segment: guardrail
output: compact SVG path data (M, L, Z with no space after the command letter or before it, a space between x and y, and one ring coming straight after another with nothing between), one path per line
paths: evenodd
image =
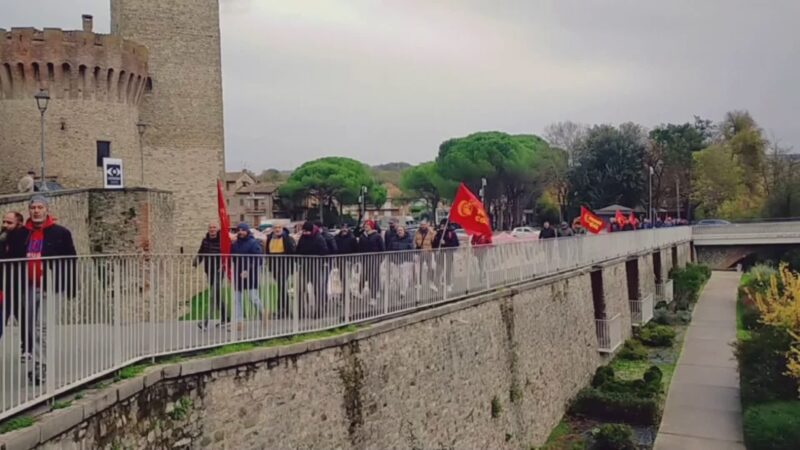
M673 286L673 279L669 279L661 283L656 283L656 302L665 302L668 304L672 303L674 299Z
M598 344L598 350L602 353L613 353L622 343L622 327L621 314L618 313L609 319L595 319Z
M782 221L778 222L741 223L722 225L702 225L692 227L692 233L696 245L735 245L758 244L781 244L800 243L800 221Z
M631 320L633 326L644 326L653 318L654 312L654 297L652 293L640 299L630 299Z
M141 360L164 355L328 329L400 314L558 273L690 240L691 228L651 230L450 249L320 257L306 256L230 256L231 280L225 275L226 257L177 255L105 255L31 261L2 261L0 286L6 297L0 316L6 327L0 347L0 419ZM611 319L609 335L597 322L600 351L614 350L621 332Z

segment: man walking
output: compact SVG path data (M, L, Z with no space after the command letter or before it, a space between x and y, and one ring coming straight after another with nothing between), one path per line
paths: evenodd
M205 313L204 322L198 323L198 327L202 330L207 329L209 320L212 312L219 312L220 320L217 327L223 324L228 324L230 320L227 311L225 300L222 293L222 286L224 279L224 270L221 259L220 232L219 228L214 222L208 225L208 232L202 241L196 258L193 265L202 264L209 285L208 294L209 301Z
M439 282L443 275L443 284L448 290L452 290L452 273L453 257L455 250L451 250L459 247L460 243L453 226L449 223L447 219L442 219L439 224L439 228L434 236L432 244L436 251L437 270L438 276L436 276L434 282Z
M267 259L269 270L275 280L277 287L277 307L273 314L273 318L286 318L290 317L289 298L287 292L287 283L293 272L293 266L295 262L291 258L285 257L278 257L282 255L293 255L295 252L295 242L286 229L280 224L276 224L267 238L265 249L266 254L270 256Z
M433 269L433 261L432 254L434 233L430 228L427 219L420 222L419 227L415 233L414 240L414 248L418 250L425 250L420 253L418 279L418 288L422 286L426 274L432 278L434 274ZM434 289L433 280L428 280Z
M546 239L557 238L555 229L552 228L549 221L545 220L543 224L543 227L539 235L539 239Z
M27 364L28 379L31 383L40 384L45 380L47 353L46 339L48 319L56 319L47 317L47 302L55 301L58 305L63 297L73 295L76 288L76 277L74 266L76 252L70 230L55 223L48 210L49 204L47 198L36 194L29 202L29 219L19 233L14 233L8 247L9 258L26 258L24 269L18 266L17 272L22 280L22 285L16 287L25 305L23 309L27 319L23 325L25 358L31 363ZM52 293L54 298L48 298L48 292Z
M0 309L0 338L2 337L4 329L12 314L21 325L22 322L20 316L19 302L15 294L10 288L15 276L9 265L0 265L0 305L3 305ZM3 215L2 220L2 227L0 227L0 260L9 259L9 244L13 239L13 235L19 232L23 225L24 219L22 215L18 212L10 212ZM20 340L24 343L24 338Z
M234 278L234 314L237 324L237 328L241 331L244 314L244 308L243 295L247 295L250 308L250 315L255 308L259 318L266 324L267 319L259 295L259 276L263 259L261 255L263 251L261 245L254 237L247 223L243 222L237 226L237 239L232 244L231 249Z
M375 303L380 295L380 288L381 284L380 277L380 268L382 260L381 256L370 254L382 253L386 250L384 241L377 229L375 222L371 220L367 220L363 227L364 231L359 240L359 253L364 253L364 269L365 275L364 280L368 285L373 300Z
M325 276L320 268L321 262L316 258L302 258L299 263L300 267L300 285L299 289L300 295L300 301L299 308L301 317L306 314L305 301L305 296L309 297L309 301L314 307L314 313L319 314L325 295ZM297 254L308 256L324 256L328 254L328 246L318 227L314 226L313 222L308 221L303 224L300 238L297 244Z

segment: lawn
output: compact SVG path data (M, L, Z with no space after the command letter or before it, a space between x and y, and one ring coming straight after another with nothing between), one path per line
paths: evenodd
M206 318L207 312L211 309L210 319L219 319L219 312L214 308L210 308L210 297L209 290L207 289L195 295L189 300L190 310L187 314L181 317L180 320L202 320ZM262 283L259 290L260 299L269 311L274 311L277 307L277 285L272 282L267 283ZM230 287L226 287L222 289L222 296L228 312L232 311L231 307L233 295ZM245 317L249 317L254 313L248 301L244 301L244 313Z

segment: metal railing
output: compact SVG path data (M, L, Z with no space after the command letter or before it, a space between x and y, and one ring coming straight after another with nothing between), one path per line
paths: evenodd
M654 312L654 297L652 293L640 299L631 299L630 301L631 321L633 326L644 326L653 318Z
M665 302L669 305L674 300L673 287L673 279L669 279L661 283L656 283L656 302Z
M596 330L598 345L598 350L602 353L613 353L622 343L622 327L621 314L619 313L608 319L595 319L596 325Z
M721 245L766 244L796 243L800 241L800 221L777 221L775 222L743 223L720 225L693 226L692 233L697 245Z
M0 344L0 419L133 363L152 357L328 329L396 315L558 273L690 240L690 228L674 228L512 243L477 247L322 257L308 256L277 256L103 255L29 261L0 261L0 286L5 297L0 317L5 328ZM615 349L622 331L612 318L603 327L598 321L598 337L601 350ZM224 272L227 259L231 279Z

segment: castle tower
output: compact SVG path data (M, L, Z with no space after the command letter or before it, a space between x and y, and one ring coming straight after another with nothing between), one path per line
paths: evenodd
M173 191L176 208L176 239L185 252L194 251L209 222L217 220L216 193L216 181L224 172L224 144L219 7L219 0L111 0L111 34L137 42L148 49L150 83L139 107L139 119L148 125L144 134L146 186Z
M46 175L69 188L102 187L102 153L108 151L108 156L126 160L126 172L129 185L140 179L140 163L139 138L136 125L139 120L138 109L148 87L148 52L145 47L119 37L92 33L92 16L83 16L83 30L65 31L55 28L40 30L32 28L12 28L10 32L0 28L0 192L15 192L17 180L29 170L40 171L40 114L33 97L41 89L47 90L51 98L45 115Z

